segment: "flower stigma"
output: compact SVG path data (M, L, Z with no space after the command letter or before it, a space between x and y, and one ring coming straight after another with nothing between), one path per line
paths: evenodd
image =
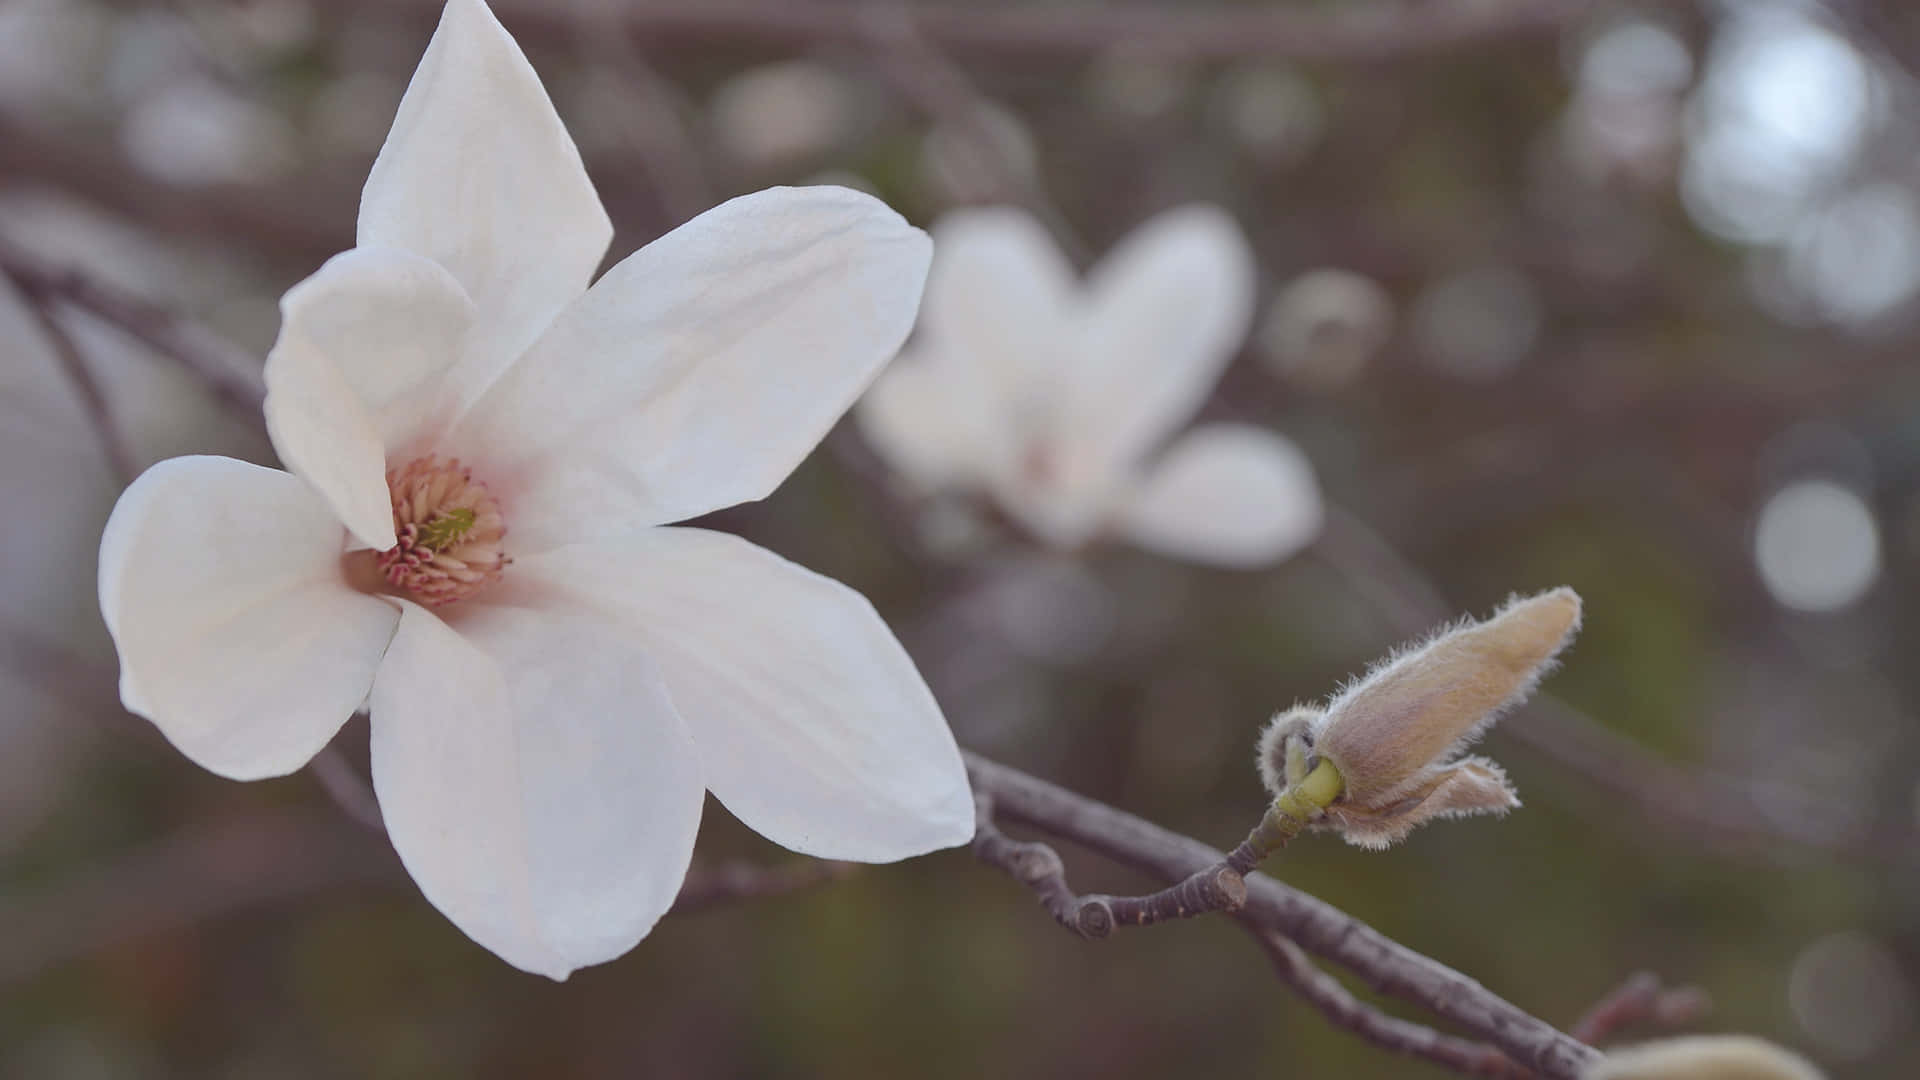
M386 585L430 606L442 606L467 597L499 579L510 560L503 547L506 530L498 499L456 459L443 460L429 455L387 472L397 544L375 556L379 572Z

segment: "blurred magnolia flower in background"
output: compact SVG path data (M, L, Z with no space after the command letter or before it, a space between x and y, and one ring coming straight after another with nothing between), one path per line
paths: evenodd
M860 87L831 67L798 59L764 66L736 75L715 91L711 104L711 122L715 138L732 159L751 169L772 170L817 157L849 142L859 131L863 104Z
M527 60L480 0L452 0L411 84L364 191L356 246L286 295L280 336L266 363L268 429L289 473L218 457L180 457L152 467L123 494L102 537L98 592L121 662L121 698L200 765L236 780L281 775L302 767L363 703L371 711L373 780L393 845L427 897L467 934L518 967L557 978L630 949L674 901L690 859L706 789L770 840L819 857L886 862L967 841L974 816L963 766L938 707L896 639L859 594L729 535L660 525L767 495L818 442L909 332L929 259L926 237L872 198L840 189L778 189L730 201L638 251L587 288L612 231L573 145Z
M1199 408L1249 329L1256 271L1239 229L1218 209L1196 206L1169 211L1136 231L1081 283L1040 224L1023 212L1004 208L958 211L935 228L936 254L917 337L861 403L857 416L876 449L912 485L928 491L949 487L983 490L1040 539L1070 549L1111 531L1167 555L1226 566L1257 567L1282 559L1314 539L1323 510L1311 465L1291 442L1262 428L1236 423L1205 424L1159 448Z

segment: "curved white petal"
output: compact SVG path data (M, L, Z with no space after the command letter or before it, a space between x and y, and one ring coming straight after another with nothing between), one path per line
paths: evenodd
M458 630L424 608L408 603L370 698L373 780L389 834L403 862L428 899L466 934L516 967L560 979L576 968L616 958L637 943L674 901L689 863L704 798L698 755L664 691L627 634L604 620L564 609L461 605Z
M981 484L999 471L998 459L1012 447L1011 433L995 402L985 401L970 386L958 384L938 362L904 356L885 369L858 403L854 414L862 433L884 461L923 493L943 486Z
M860 594L735 537L699 529L661 527L627 539L564 548L517 562L513 573L621 621L646 645L700 749L710 790L741 820L777 843L810 855L874 862L890 861L968 842L973 832L973 809L964 767L938 706L897 640Z
M362 191L357 243L405 248L442 264L459 280L479 308L485 332L477 336L469 383L482 386L533 341L561 309L585 290L611 239L612 229L574 145L524 54L480 0L451 0L399 106L392 128Z
M364 700L399 616L390 603L349 589L339 567L345 533L326 504L305 482L287 473L222 457L182 457L157 463L122 494L101 538L98 585L101 610L121 660L121 697L128 709L149 719L188 757L214 773L243 780L283 775L304 766Z
M1253 568L1277 562L1313 541L1324 519L1322 501L1310 461L1291 441L1264 429L1236 423L1201 426L1177 441L1161 461L1155 464L1120 516L1120 527L1134 542L1171 556L1232 567Z
M777 188L731 200L658 239L614 267L504 375L456 428L449 441L503 499L519 555L577 539L588 524L594 535L617 534L765 497L800 463L899 348L914 319L929 257L927 237L877 200L845 188Z
M456 382L449 374L461 356L475 310L456 280L434 262L398 249L356 248L335 257L283 296L281 332L267 359L265 417L276 449L286 466L319 489L359 540L380 551L395 544L386 472L389 462L402 463L443 432L459 402Z
M933 228L935 257L928 276L920 332L936 344L936 361L952 366L957 374L977 380L1006 407L1018 407L1020 397L1043 394L1048 383L1059 373L1069 335L1077 324L1079 293L1077 276L1043 225L1026 211L1008 207L958 210L943 217Z
M1256 269L1252 253L1238 226L1221 209L1193 205L1163 213L1130 235L1089 274L1087 324L1064 397L1066 434L1084 452L1124 469L1185 421L1204 400L1248 330L1253 309Z

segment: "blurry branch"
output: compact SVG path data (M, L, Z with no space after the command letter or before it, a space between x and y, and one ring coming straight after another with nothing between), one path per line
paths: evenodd
M119 710L113 669L80 654L69 645L43 635L38 630L10 624L0 624L0 665L24 682L36 686L70 706L76 715L89 718L108 709Z
M859 870L857 864L828 860L809 860L784 865L766 866L745 862L731 862L690 872L668 914L689 914L736 902L775 897L846 879Z
M1352 996L1337 979L1316 967L1302 949L1282 934L1266 929L1250 926L1250 933L1268 954L1280 979L1336 1026L1351 1031L1364 1040L1389 1051L1422 1058L1468 1076L1503 1078L1528 1078L1533 1074L1490 1045L1448 1035L1425 1026L1390 1016Z
M234 912L348 884L376 883L398 879L398 862L371 844L363 833L307 816L273 815L189 828L142 849L28 894L0 897L0 924L8 929L0 938L0 986L20 982L88 953L223 917Z
M112 326L195 376L222 405L253 423L263 424L261 409L266 392L257 363L241 355L236 348L215 335L151 303L105 285L79 271L51 266L0 242L0 271L40 310L56 302L80 310Z
M1708 1011L1711 1003L1705 992L1696 986L1669 988L1652 972L1637 972L1593 1006L1571 1029L1572 1036L1591 1045L1601 1044L1625 1029L1645 1024L1665 1028L1679 1028L1694 1022Z
M676 89L655 70L629 37L620 31L622 0L572 0L575 6L575 42L583 56L606 67L619 76L628 88L631 110L623 115L624 131L656 189L670 221L686 221L714 205L717 200L702 164L699 149L676 108Z
M131 482L138 471L137 461L110 410L101 387L85 357L52 309L49 295L35 288L37 281L16 268L13 261L0 259L0 276L6 277L21 294L31 315L76 393L84 413L118 482L123 485Z
M301 180L295 192L286 181L267 186L231 184L185 187L153 180L141 174L103 140L82 140L0 110L0 178L40 184L140 222L145 226L200 244L233 237L296 262L316 264L353 244L353 231L339 224L351 221L360 183Z
M370 785L364 780L336 747L329 746L322 749L306 766L329 797L351 820L365 828L384 835L384 820L376 797Z
M0 894L0 987L21 983L91 953L214 921L245 910L349 886L397 886L406 876L391 850L364 831L306 814L272 813L211 825L188 827L136 851L33 890ZM842 862L813 861L772 867L736 862L690 871L669 914L688 914L734 903L788 894L846 878L855 868Z
M1047 196L1036 175L1008 158L990 122L995 106L961 68L946 58L917 26L915 14L905 2L895 2L859 11L857 21L864 29L880 74L907 100L937 124L944 125L962 139L974 163L991 176L995 200L1017 204L1045 222L1070 258L1085 260L1086 246L1074 233L1066 217Z
M1260 873L1245 876L1248 896L1238 916L1251 927L1277 933L1309 951L1349 969L1377 990L1413 1003L1467 1030L1549 1080L1575 1080L1583 1067L1598 1059L1597 1052L1492 993L1478 982L1392 940L1344 912ZM965 756L976 795L984 795L997 816L1085 846L1116 861L1171 883L1224 861L1225 855L1205 844L968 752Z
M1159 4L1037 5L912 4L913 29L945 50L1046 60L1085 58L1113 50L1164 59L1268 58L1369 64L1443 53L1484 44L1544 37L1604 6L1596 0L1373 0L1327 6L1263 6ZM653 46L752 44L788 47L864 44L863 3L813 0L626 0L620 11L625 30ZM565 8L531 0L494 0L493 6L517 39L557 43L571 33ZM333 7L370 12L402 12L424 20L438 16L442 0L344 0Z
M1516 720L1501 725L1500 731L1600 786L1666 833L1680 832L1733 855L1776 855L1780 843L1873 859L1901 858L1911 851L1913 836L1881 836L1867 827L1837 834L1809 823L1820 819L1798 811L1815 803L1812 794L1769 790L1764 796L1741 778L1678 764L1645 749L1549 694L1538 694ZM1428 580L1366 524L1349 513L1332 508L1314 552L1378 607L1401 637L1426 632L1449 617L1451 610Z

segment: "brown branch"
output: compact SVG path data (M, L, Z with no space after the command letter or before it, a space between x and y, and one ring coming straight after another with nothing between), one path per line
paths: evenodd
M1334 907L1259 873L1246 876L1248 896L1240 918L1281 934L1314 953L1348 968L1377 990L1410 1001L1459 1026L1551 1080L1575 1080L1583 1067L1598 1059L1598 1052L1497 996L1476 981L1398 943ZM1208 845L971 753L964 754L975 790L991 799L994 813L1049 834L1079 843L1122 863L1172 883L1224 861L1225 856Z
M1278 932L1251 924L1247 929L1268 954L1280 978L1335 1026L1351 1031L1364 1040L1389 1051L1427 1060L1468 1076L1503 1078L1530 1078L1533 1074L1493 1046L1446 1034L1419 1024L1390 1016L1352 996L1338 980L1316 966L1299 946Z
M1222 863L1207 867L1156 893L1143 896L1078 895L1066 881L1064 864L1057 852L1045 843L1013 840L1000 831L994 821L991 796L976 791L976 831L971 848L978 860L1000 869L1031 890L1056 923L1087 939L1104 939L1121 925L1142 926L1223 911L1236 911L1246 903L1246 885L1241 874Z
M1644 1024L1670 1029L1685 1026L1696 1021L1711 1008L1711 1000L1703 989L1692 986L1667 988L1655 973L1638 971L1593 1006L1571 1029L1571 1035L1591 1045L1601 1044L1625 1029Z
M1601 7L1595 0L1520 0L1495 5L1473 0L1374 0L1370 2L1315 7L1151 4L994 6L967 4L917 4L911 9L914 29L945 50L1044 60L1085 58L1118 49L1153 58L1194 60L1256 58L1352 63L1376 63L1447 53L1485 44L1545 38ZM862 4L795 0L634 0L622 8L626 30L655 48L703 44L779 46L785 48L863 44ZM559 42L569 33L567 13L531 0L495 0L494 6L506 26L523 42ZM404 13L422 21L438 13L441 0L356 0L333 5L351 11Z

